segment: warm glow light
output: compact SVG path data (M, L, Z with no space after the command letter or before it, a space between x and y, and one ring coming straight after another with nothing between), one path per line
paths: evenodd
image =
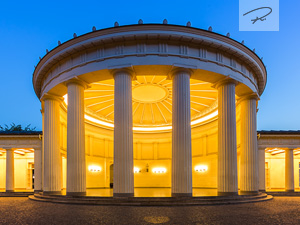
M85 114L85 119L92 122L102 125L113 128L114 126L113 124L99 120Z
M145 127L133 127L133 131L156 131L171 130L172 128L172 126L166 126L162 127L147 127L149 128Z
M88 169L90 172L101 172L101 167L97 166L89 166Z
M165 131L172 130L172 126L161 126L159 127L133 127L133 131L144 131L148 132L155 131ZM86 114L85 115L85 119L88 121L101 125L112 128L114 127L114 124L112 123L103 121L95 118ZM218 110L217 110L212 113L196 120L192 121L191 124L193 126L209 120L217 116L218 114ZM63 96L65 104L68 105L68 96L67 94Z
M276 148L267 148L266 151L267 153L271 153L271 155L275 155L278 154L283 153L286 151L284 149Z
M195 120L191 122L191 125L200 124L198 123L204 122L217 116L218 114L218 110L217 110L212 113L199 119Z
M203 165L199 165L195 167L195 171L198 172L206 172L208 168L207 166Z
M65 104L68 105L68 94L66 94L63 96Z
M136 167L134 167L134 173L140 173L141 172L140 168Z
M25 155L25 153L21 151L15 150L14 149L14 153L21 154L21 155Z
M25 149L18 149L19 151L23 151L25 153L32 153L34 151L30 149L29 150Z
M166 168L153 168L152 172L155 173L166 173Z
M273 151L271 154L273 155L281 153L284 153L286 151L284 150L276 150L278 151Z
M294 155L299 155L300 153L300 149L298 148L296 149L294 149L293 153L294 151Z

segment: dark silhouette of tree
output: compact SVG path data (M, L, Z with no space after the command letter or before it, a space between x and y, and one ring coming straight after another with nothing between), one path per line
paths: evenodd
M20 125L16 125L15 123L11 123L9 127L6 123L3 128L0 124L0 131L35 131L36 127L32 128L31 127L30 128L31 124L27 125L23 130L22 125L18 124Z

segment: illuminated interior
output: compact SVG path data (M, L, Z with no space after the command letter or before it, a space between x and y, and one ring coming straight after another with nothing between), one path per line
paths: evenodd
M166 76L137 76L135 80L132 83L133 121L133 131L140 132L149 132L170 131L172 128L172 81L168 80ZM113 128L114 108L114 79L107 80L93 83L89 89L85 90L85 98L86 112L85 119L90 122L104 127ZM190 87L191 91L191 125L196 126L217 117L217 90L211 87L211 83L191 79L191 83ZM66 94L64 97L66 105L68 98Z
M162 76L138 76L133 82L132 95L133 99L134 163L134 187L139 188L171 188L172 131L172 82ZM92 84L89 88L85 90L86 148L87 188L91 190L95 189L110 188L113 183L113 150L114 80L106 80ZM191 98L192 152L193 188L217 189L217 152L218 128L217 119L218 115L217 106L217 92L209 83L191 79ZM284 189L285 150L280 148L267 148L265 155L266 186L267 190ZM15 170L16 190L32 190L32 172L34 165L33 148L15 149ZM61 105L60 122L61 132L60 144L62 160L62 188L66 189L67 141L67 95L64 95L65 104ZM299 188L300 149L294 149L295 179L295 189ZM240 157L239 149L240 143L240 106L237 102L237 128L238 162ZM5 168L5 153L5 149L0 149L0 168ZM5 189L5 169L0 171L0 189Z
M265 180L266 190L272 191L273 190L284 191L285 185L285 149L277 148L267 148L265 152ZM294 182L295 190L299 191L300 185L300 150L299 148L293 151L294 157Z
M29 191L33 189L34 185L34 150L31 148L16 148L18 149L14 149L14 164L15 170L14 174L15 178L14 180L15 184L15 190L18 191ZM4 191L5 190L6 178L6 150L0 148L0 190Z
M134 172L135 176L134 183L135 187L171 187L172 131L172 81L165 76L138 76L132 82L132 98L134 145ZM85 104L86 140L87 188L98 188L111 187L113 180L113 149L114 105L114 80L110 79L93 83L84 92ZM211 83L190 79L191 101L191 113L193 164L194 182L194 187L212 188L216 188L217 182L216 178L217 174L217 118L218 114L217 107L217 90L213 88ZM62 154L66 154L66 141L67 122L66 117L68 97L66 93L64 96L64 104L61 110L61 146ZM63 188L66 188L66 168L63 168ZM95 172L95 165L102 169ZM62 166L66 166L65 158Z
M134 163L134 187L139 188L171 188L172 168L171 164L172 156L172 82L163 76L138 76L133 82L132 95L133 99ZM113 184L113 145L114 91L114 81L111 79L91 84L89 88L85 90L85 109L86 129L85 129L87 181L87 190L110 188ZM217 92L209 83L191 79L191 98L192 154L193 188L212 189L217 189L217 154L218 128L217 119L218 115L217 104ZM284 188L284 149L276 148L266 148L266 187L270 189ZM32 171L34 164L33 149L15 149L16 169L15 175L18 180L15 185L16 189L28 190L32 189ZM62 188L66 189L67 151L67 95L64 95L65 103L61 105L60 122L60 145L62 160ZM300 162L300 149L294 151L295 159L295 186L299 188L299 172L296 167ZM237 127L238 161L240 157L239 151L240 141L240 106L237 102ZM5 169L5 150L0 148L0 166ZM1 170L0 189L5 189L5 170Z

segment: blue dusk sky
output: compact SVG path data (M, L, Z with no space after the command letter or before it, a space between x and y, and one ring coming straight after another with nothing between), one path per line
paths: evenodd
M34 92L32 84L32 76L34 69L39 60L39 56L44 56L47 49L51 49L57 46L57 40L64 42L72 38L74 32L80 35L91 31L93 25L98 29L112 27L116 20L121 25L136 24L140 18L146 23L161 23L166 18L170 24L186 25L187 21L191 21L193 27L205 29L212 25L213 31L225 35L229 31L232 38L238 41L245 40L245 45L252 49L256 48L256 53L262 58L267 68L268 76L267 85L259 103L258 130L300 130L300 108L299 99L300 69L300 12L300 0L281 1L279 9L280 13L280 26L279 31L239 31L239 0L225 1L218 0L176 1L159 1L155 0L149 1L92 1L88 0L82 1L28 1L0 1L0 89L0 125L13 123L25 125L30 124L38 130L42 130L42 119L40 111L40 102Z

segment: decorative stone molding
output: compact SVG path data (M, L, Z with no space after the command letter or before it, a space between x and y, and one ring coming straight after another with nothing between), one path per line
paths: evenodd
M246 84L250 82L257 91L259 95L263 92L266 81L266 70L261 60L253 51L241 44L227 37L211 32L199 29L184 26L139 24L130 26L105 29L91 32L73 39L58 46L46 55L42 59L36 68L33 77L33 81L36 93L40 97L45 92L51 89L57 84L57 80L63 80L74 72L80 70L82 75L93 71L86 67L88 65L97 65L94 70L101 71L107 69L107 66L113 66L116 60L123 62L127 61L126 58L130 57L133 67L140 66L141 60L135 60L134 57L151 57L151 60L142 60L144 65L163 65L168 66L169 62L174 60L161 59L161 56L168 56L183 62L187 56L198 69L202 69L201 62L206 62L211 63L212 72L217 72L219 66L229 69ZM242 62L244 70L232 64L230 59L238 62ZM219 57L212 57L215 48ZM175 44L180 40L180 45ZM252 79L248 74L252 74Z

